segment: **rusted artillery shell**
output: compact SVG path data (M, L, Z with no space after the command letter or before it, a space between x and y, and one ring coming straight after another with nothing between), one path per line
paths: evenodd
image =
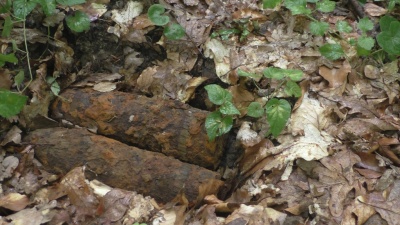
M103 136L90 133L85 129L50 128L32 131L23 140L34 145L35 153L36 158L51 172L65 174L75 167L85 165L87 169L86 174L89 179L97 179L111 186L123 189L132 190L145 195L150 195L160 202L167 202L171 200L183 189L189 201L195 200L198 195L198 188L199 186L219 177L217 173L198 166L185 163L159 153L147 151L133 147Z
M52 117L55 119L65 119L73 123L85 127L92 128L96 127L98 133L141 148L162 153L180 160L186 162L208 168L215 169L220 161L221 156L223 152L223 144L224 140L220 138L213 142L209 142L204 126L205 119L208 112L191 107L178 101L157 99L121 92L111 92L103 93L87 89L70 89L61 94L64 99L59 98L52 104Z

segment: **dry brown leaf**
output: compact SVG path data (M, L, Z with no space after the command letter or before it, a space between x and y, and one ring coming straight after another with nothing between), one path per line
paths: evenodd
M332 88L337 88L343 85L347 82L347 76L351 71L351 67L349 63L350 62L344 61L342 65L338 68L333 68L331 69L322 65L319 69L319 73L323 78L329 82L329 86Z
M22 131L16 126L14 125L7 133L4 137L1 143L0 142L0 146L4 146L9 143L20 144L21 140L21 135Z
M372 3L369 3L369 2L364 5L364 10L369 16L373 16L376 17L384 15L388 10L384 8L378 6Z
M0 200L0 206L14 211L19 211L25 208L30 202L29 198L25 195L22 195L18 193L10 193L6 195L1 197Z
M10 72L8 69L5 69L1 68L0 71L0 88L9 90L13 82L12 83Z

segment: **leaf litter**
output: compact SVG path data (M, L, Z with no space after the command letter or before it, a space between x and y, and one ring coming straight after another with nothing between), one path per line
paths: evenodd
M100 91L109 91L117 89L122 79L138 91L145 94L187 102L195 96L197 87L208 81L210 77L194 77L191 72L201 57L214 62L213 72L220 82L229 84L234 103L244 116L243 110L251 101L266 102L263 98L248 91L237 75L238 69L258 73L270 66L285 69L300 69L307 75L301 83L302 92L286 129L274 142L264 137L267 127L265 117L249 122L239 118L237 139L244 149L244 153L238 165L240 171L229 185L233 185L230 195L220 199L216 196L201 196L207 189L220 186L216 184L203 188L194 208L182 193L165 205L160 205L150 197L145 197L134 192L109 187L99 182L86 180L83 167L77 167L62 177L46 172L34 157L34 147L20 142L22 132L15 126L1 137L1 178L3 182L0 199L0 206L14 212L2 217L2 221L17 224L82 224L89 221L101 224L132 224L136 222L152 222L156 224L291 224L295 222L303 224L397 224L400 219L398 194L400 186L399 177L400 156L399 132L399 74L398 61L382 64L358 62L360 66L352 66L354 57L350 54L348 59L329 62L314 50L323 44L321 37L314 37L307 31L305 22L284 11L261 10L255 1L177 1L169 0L164 3L168 10L172 10L175 19L187 32L183 40L172 41L161 37L152 44L155 52L160 53L164 48L166 57L141 68L145 61L138 52L128 51L123 70L107 75L99 75L97 80L85 80L80 77L83 72L70 72L74 61L74 49L64 40L62 24L58 27L54 39L48 42L56 49L50 57L54 62L53 77L61 77L65 74L71 74L62 86L66 87L78 80L82 81L76 85L89 86ZM129 0L124 8L110 10L115 25L107 27L107 31L130 43L146 43L148 34L156 29L143 13L143 3ZM35 129L41 126L56 126L48 116L48 105L54 96L49 94L46 79L50 60L43 60L37 71L38 75L29 88L32 93L31 102L17 120L25 127ZM260 23L259 35L250 33L243 42L237 34L225 38L209 38L212 30L231 28L236 24L222 21L247 20L247 28L251 30L254 22ZM30 43L48 43L46 35L35 29L30 29L27 38ZM1 88L10 89L12 85L12 76L8 70L1 70ZM367 2L364 10L371 16L383 15L386 10ZM18 44L22 43L22 29L13 29L10 39L0 38L1 43L9 43L12 39ZM104 4L91 14L95 18L105 13ZM343 19L343 16L330 15L329 22L333 24ZM278 88L279 84L269 81L270 88ZM355 52L354 47L348 46L347 52ZM348 37L360 35L355 33L347 33ZM351 24L355 22L350 19L346 19Z

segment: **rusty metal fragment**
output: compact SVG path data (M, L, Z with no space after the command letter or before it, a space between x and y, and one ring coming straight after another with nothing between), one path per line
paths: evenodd
M150 195L160 202L168 202L174 198L183 189L189 201L194 201L199 194L199 186L207 185L220 177L218 173L206 169L198 166L185 163L159 153L147 151L130 146L109 138L91 133L85 129L49 128L51 129L41 129L30 132L23 140L34 145L36 158L51 172L65 174L75 167L86 165L86 178L99 180L110 186L128 190L132 190L144 195ZM213 191L218 191L217 188Z
M80 126L96 129L98 133L141 148L162 153L180 160L186 162L208 168L214 169L218 166L223 150L223 144L224 140L220 138L213 142L209 142L204 126L204 122L208 112L188 106L178 101L158 99L122 92L112 92L102 93L94 91L90 89L68 89L61 96L65 99L59 98L53 103L51 110L53 119L64 119Z

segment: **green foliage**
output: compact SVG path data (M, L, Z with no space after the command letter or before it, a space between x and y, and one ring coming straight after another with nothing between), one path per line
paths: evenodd
M257 27L257 23L253 22L248 19L239 19L237 20L233 20L233 21L230 25L234 28L222 29L213 32L210 37L213 38L220 37L222 41L223 40L228 40L231 36L235 35L239 35L239 41L241 42L245 40L254 28L255 27Z
M345 33L349 33L353 30L351 26L347 23L349 22L343 21L338 21L336 25L336 29L340 32Z
M158 26L162 26L166 25L169 21L169 17L167 15L163 15L165 12L165 8L160 4L155 4L151 6L150 7L147 14L149 18L154 24Z
M307 1L305 0L285 0L284 3L285 7L289 9L292 13L294 15L302 14L307 15L311 14L311 10L307 8Z
M317 11L318 10L322 12L327 13L331 12L335 9L336 5L337 4L333 1L325 0L321 0L323 1L318 1L316 4Z
M232 102L233 97L230 92L220 86L215 84L205 86L210 101L219 106L216 111L212 112L207 116L205 125L210 141L212 141L217 137L229 132L233 124L233 116L240 115L240 113ZM269 133L275 137L279 135L284 128L291 114L291 106L286 100L273 98L267 102L265 108L258 102L251 102L247 108L247 116L258 118L266 115L270 128ZM279 80L284 87L284 92L289 96L300 97L302 93L300 86L295 82L301 80L304 74L301 70L289 69L283 69L270 67L263 70L263 76L266 78ZM262 76L256 74L247 72L242 70L238 70L238 75L252 79L257 79Z
M184 28L180 25L176 23L174 23L170 25L165 27L164 32L165 37L166 37L171 40L177 40L185 36L185 32Z
M55 1L41 0L37 0L37 1L40 5L42 8L42 9L46 16L48 16L52 15L55 11L56 7L56 3Z
M209 100L213 103L217 105L221 105L226 102L228 101L232 101L232 96L230 92L215 84L213 84L205 86L205 88L208 94Z
M272 9L274 8L282 2L282 0L263 0L263 8L265 9L270 8L268 9Z
M291 111L291 107L289 102L283 99L279 99L273 98L266 104L266 108L267 120L270 125L270 129L269 132L275 137L277 137L285 127L288 120L289 120Z
M85 0L56 0L56 2L62 5L69 6L71 6L85 3L87 1Z
M19 19L24 20L27 15L35 8L37 3L36 1L28 0L14 0L12 9L13 7L14 16L18 18Z
M344 52L342 48L339 44L325 44L319 48L320 53L325 57L330 60L336 60L343 56L344 56Z
M265 112L263 107L262 106L259 102L251 102L247 109L247 115L253 117L258 118L263 116Z
M165 26L164 28L164 33L165 37L171 40L176 40L180 39L185 36L185 31L183 27L179 24L175 23L171 23L170 22L170 19L168 15L165 15L165 7L160 4L154 4L149 7L147 14L149 18L155 25L160 26ZM170 24L167 26L166 26L169 22Z
M315 21L314 21L310 23L310 32L315 35L317 36L321 36L324 35L329 28L329 24L325 22Z
M54 95L58 96L60 91L60 87L58 83L56 82L56 78L52 77L48 77L47 76L46 81L50 86L50 88L51 90Z
M72 16L67 16L66 18L66 22L69 28L74 31L77 32L81 32L86 31L90 29L90 19L87 14L84 13L78 10L79 11L75 11L75 14Z
M209 96L210 101L215 104L220 106L217 111L209 114L206 119L205 125L207 133L209 137L210 141L213 141L217 137L229 132L233 125L233 119L232 115L237 115L241 113L237 109L232 102L232 96L230 92L215 84L211 84L211 85L204 86Z
M380 24L381 30L382 32L377 35L377 41L379 45L383 50L392 55L400 55L400 22L394 18L389 16L385 16L380 19Z
M360 19L358 23L358 27L362 32L366 32L373 29L374 24L370 21L368 17L363 17L365 18Z
M13 63L17 63L18 61L19 60L15 57L14 53L9 53L11 54L0 54L0 67L5 66L3 65L7 62Z
M7 16L5 19L4 25L3 26L2 37L9 37L11 32L12 27L12 23L11 16Z
M29 97L25 96L6 90L0 90L0 116L7 118L9 118L18 114L22 109L24 105L25 105L28 98Z

